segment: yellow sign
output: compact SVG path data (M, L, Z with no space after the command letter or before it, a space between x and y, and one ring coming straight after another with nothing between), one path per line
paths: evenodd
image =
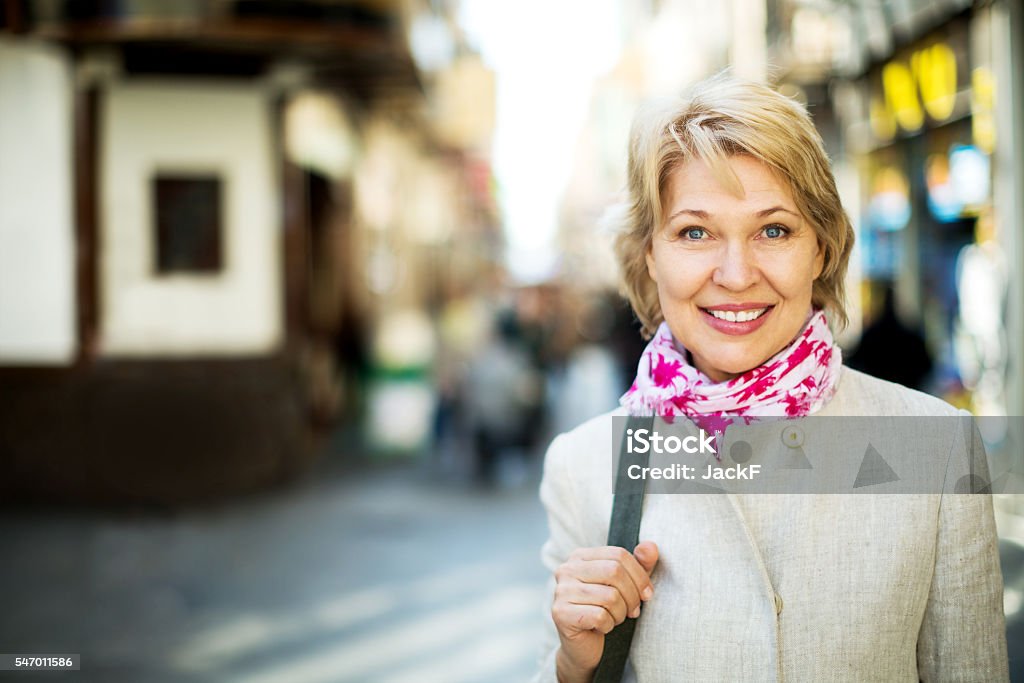
M882 140L892 139L896 126L908 132L916 132L924 125L925 113L934 121L944 121L952 115L956 101L957 87L957 66L955 53L947 44L939 42L911 53L909 63L894 59L882 67L882 99L872 99L870 117L874 134Z
M885 95L885 101L900 127L911 132L918 130L922 126L924 119L923 112L918 99L912 72L903 62L893 61L884 66L882 72L883 91Z
M911 69L918 84L924 106L930 117L937 121L943 121L952 115L955 103L957 90L957 67L955 54L951 48L943 43L938 43L916 52L911 56Z

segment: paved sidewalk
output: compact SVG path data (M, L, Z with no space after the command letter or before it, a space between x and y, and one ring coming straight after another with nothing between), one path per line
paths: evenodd
M0 632L0 652L80 652L83 662L80 675L32 674L47 680L291 683L340 682L525 682L534 670L543 609L545 573L538 557L547 529L533 479L511 490L486 493L431 480L419 466L339 473L323 468L292 489L208 508L171 514L31 513L0 517L5 562L0 563L0 591L4 606Z

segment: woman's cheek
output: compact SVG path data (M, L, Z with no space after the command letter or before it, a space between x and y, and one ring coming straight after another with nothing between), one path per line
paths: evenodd
M662 291L673 299L685 298L691 288L686 281L682 267L680 267L673 273L665 274L668 276L660 278L660 282L664 283Z

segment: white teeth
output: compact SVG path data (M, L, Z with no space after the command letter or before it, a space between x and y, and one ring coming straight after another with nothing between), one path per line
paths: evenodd
M710 314L717 318L731 322L746 322L751 321L761 316L768 308L762 308L745 311L733 311L707 310Z

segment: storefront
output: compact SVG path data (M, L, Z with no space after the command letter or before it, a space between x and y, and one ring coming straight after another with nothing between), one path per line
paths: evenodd
M861 183L860 236L864 280L862 290L867 325L881 316L883 295L890 287L895 295L895 310L903 324L922 335L933 366L921 386L961 406L984 412L1005 413L1007 258L997 234L1003 226L993 192L993 155L996 146L995 97L989 11L960 13L929 33L905 46L852 82L854 117L847 129L854 132L853 148Z

